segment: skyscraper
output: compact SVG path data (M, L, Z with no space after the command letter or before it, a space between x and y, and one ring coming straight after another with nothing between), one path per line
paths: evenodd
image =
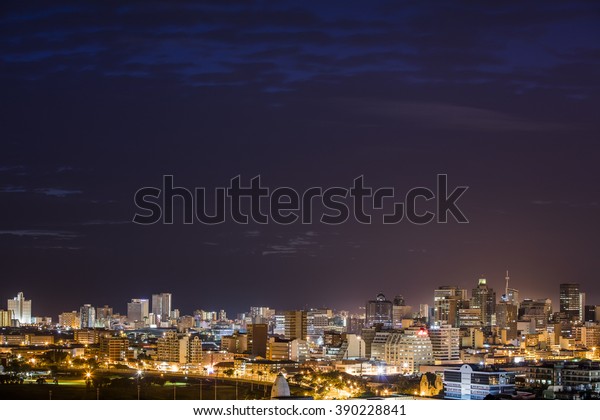
M80 328L82 329L91 328L95 328L96 310L92 305L88 304L84 304L80 309Z
M130 323L144 321L144 319L148 317L149 311L149 303L148 299L132 299L132 301L127 304L127 318Z
M160 322L164 322L167 321L171 313L172 295L171 293L162 293L158 294L152 294L152 305L151 310L156 316L160 318Z
M15 298L8 300L7 305L8 311L11 312L11 319L16 320L21 324L31 324L31 314L32 300L25 300L23 292L19 292Z
M307 311L295 310L297 311L284 311L284 319L285 331L284 335L286 339L290 340L299 339L305 340L307 336L308 329L307 316Z
M485 328L495 324L496 300L496 295L493 289L488 287L486 279L479 279L477 287L472 290L472 295L470 307L473 309L481 309L481 320Z
M440 324L444 322L454 327L459 327L459 310L467 306L467 293L465 289L460 289L456 286L441 286L434 291L434 322Z
M568 319L572 321L577 321L580 319L581 311L581 304L580 285L575 283L562 283L559 290L560 295L559 312L565 316Z
M393 303L387 299L383 293L379 293L374 300L369 300L366 304L366 312L365 327L367 328L379 325L387 329L392 328L393 320Z

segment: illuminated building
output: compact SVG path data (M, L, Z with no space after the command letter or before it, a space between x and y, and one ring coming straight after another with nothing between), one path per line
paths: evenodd
M567 320L574 321L579 321L581 313L581 302L582 298L580 294L579 284L573 283L562 283L559 287L559 296L560 300L559 305L559 312L565 315Z
M0 327L9 327L12 325L11 312L6 310L0 310Z
M418 372L419 366L433 364L434 362L432 344L427 330L423 328L412 327L400 332L392 332L388 337L385 347L385 362L389 365L400 366L402 373L413 373Z
M596 391L600 391L600 366L599 362L584 361L580 362L546 362L531 366L525 367L525 371L526 383L530 386L539 386L546 387L551 385L566 386L583 386Z
M132 299L127 305L127 318L130 323L144 322L144 320L148 317L149 313L149 303L148 299Z
M84 304L80 309L79 317L80 321L80 328L83 329L90 328L94 328L95 326L96 313L95 308L88 304Z
M108 360L114 361L121 360L126 360L126 354L129 347L129 340L125 337L102 336L99 338L100 350L100 355L103 359Z
M459 310L464 308L468 302L466 290L460 289L456 286L441 286L434 291L434 299L433 322L440 323L444 322L454 327L459 326Z
M157 361L166 362L186 364L186 363L199 364L202 362L202 343L199 337L186 334L180 337L175 331L169 331L164 333L157 341Z
M171 309L172 299L172 293L161 293L159 294L152 294L152 304L151 311L156 315L157 319L156 325L161 323L159 322L164 322L168 321L172 308Z
M7 301L7 308L10 313L11 311L11 319L17 320L20 325L26 325L31 323L31 318L32 300L25 300L23 292L19 292L16 297Z
M75 311L70 312L65 312L59 315L59 325L63 327L68 328L76 329L80 327L80 322L79 313Z
M460 359L460 329L444 324L440 326L435 325L431 327L429 331L429 335L432 346L433 357L436 362L456 361Z
M465 364L456 368L446 368L444 371L444 387L446 399L483 400L487 395L512 394L515 390L515 372L511 372L483 367L476 365Z
M402 328L402 320L406 318L411 318L411 306L406 306L403 296L399 295L394 298L393 302L392 311L392 322L393 328Z
M463 309L459 309L458 317L459 319L458 324L460 328L478 328L482 327L481 316L481 309L465 308Z
M384 293L379 293L376 297L376 299L367 301L365 311L365 327L367 328L376 326L380 326L385 329L392 328L393 322L393 303L385 298Z
M270 337L267 343L267 360L291 360L291 345L290 347L291 340L287 339L282 339L278 337Z
M538 330L545 330L552 313L552 303L550 299L540 299L534 300L530 299L526 299L521 302L518 311L518 317L520 321L528 321L535 320L535 328Z
M517 337L517 321L518 311L516 305L508 302L501 302L496 305L496 323L500 331L501 338L505 342L516 339Z
M285 331L284 335L286 339L291 340L298 338L305 340L307 337L308 326L307 321L307 311L295 310L297 311L284 311L284 319Z
M489 327L495 324L496 302L496 295L493 289L487 286L487 280L482 278L483 279L479 279L477 287L472 290L472 297L470 303L470 308L481 310L481 320L484 327Z
M221 340L221 349L231 353L245 353L248 349L248 335L236 332L232 335L228 336L223 336Z

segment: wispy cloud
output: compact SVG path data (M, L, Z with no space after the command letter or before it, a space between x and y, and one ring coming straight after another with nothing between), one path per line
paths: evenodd
M6 186L0 187L0 193L18 193L27 192L27 189L23 187L19 186L15 186L10 185Z
M130 224L131 222L132 221L124 220L89 220L91 221L82 222L81 225L84 226L109 225L117 225Z
M0 235L8 235L22 237L52 237L62 239L73 239L82 235L71 231L49 230L22 229L21 230L15 229L17 230L0 230Z
M35 192L49 196L58 197L67 197L67 196L80 194L83 192L80 190L72 190L57 188L37 188L39 189L35 189Z

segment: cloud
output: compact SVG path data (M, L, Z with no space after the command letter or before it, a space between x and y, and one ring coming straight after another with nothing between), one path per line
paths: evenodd
M75 232L68 231L50 230L46 230L24 229L20 230L16 229L17 230L0 230L0 235L8 235L22 237L32 237L36 238L43 237L52 237L60 239L73 239L78 237L82 235Z
M131 222L132 221L124 220L92 220L81 223L82 226L86 226L105 225L119 225L130 224Z
M67 196L80 194L83 192L80 190L70 190L58 188L37 188L39 189L35 189L35 192L49 196L58 197L67 197Z
M0 187L0 193L17 193L28 192L26 191L28 190L23 187L19 186L15 186L9 185L10 186L6 186Z

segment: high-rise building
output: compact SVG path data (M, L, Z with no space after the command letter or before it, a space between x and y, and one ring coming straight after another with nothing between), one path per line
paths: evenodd
M552 313L552 303L550 299L538 299L534 300L530 299L524 299L520 304L518 312L519 317L517 318L521 321L528 321L535 320L535 324L536 330L542 331L545 330Z
M79 314L76 310L71 312L64 312L59 315L59 325L63 327L68 328L75 329L80 327L80 319Z
M130 323L142 322L148 317L149 313L149 303L148 299L132 299L132 301L127 304L127 318Z
M559 295L560 299L559 308L559 312L565 316L567 320L576 321L580 320L581 310L581 304L580 285L576 283L562 283L559 287Z
M19 292L15 298L8 300L7 305L8 311L12 313L11 319L17 320L19 324L24 325L31 323L31 316L32 300L25 300L23 292Z
M434 291L433 322L440 324L442 323L446 323L454 327L459 327L459 310L468 307L467 294L466 289L460 289L456 286L441 286Z
M0 310L0 327L11 327L12 325L11 312L6 310Z
M179 339L177 333L173 331L164 332L162 337L158 338L157 343L157 360L163 362L170 362L179 363L180 359L180 354Z
M440 326L432 326L429 331L429 335L432 346L433 357L435 361L445 362L450 361L455 361L460 359L460 329L451 326L447 324L444 324Z
M80 309L79 317L80 319L80 329L95 328L96 313L95 308L90 304L84 304Z
M501 337L503 340L508 341L513 340L517 338L517 325L518 311L516 305L507 301L503 301L496 305L496 323L500 331Z
M472 297L470 303L470 308L481 310L481 320L484 327L488 327L495 325L496 303L496 295L493 289L487 286L487 280L483 278L478 280L478 285L472 291Z
M389 329L393 327L393 303L387 299L383 293L379 293L374 300L367 301L365 311L366 318L365 319L365 327L368 328L379 325L385 329Z
M384 348L385 353L384 357L387 364L396 366L400 366L403 373L414 373L419 371L419 366L424 365L429 365L434 363L432 344L427 330L423 328L411 327L400 333L396 332L390 333Z
M101 327L110 328L110 322L112 318L113 314L113 308L108 306L107 304L102 307L96 307L96 324Z
M171 293L162 293L158 294L152 294L152 305L151 310L157 317L157 323L163 322L167 321L171 313L172 295Z
M600 321L599 319L596 319L596 309L600 306L594 305L585 305L583 322L595 322Z
M305 340L307 336L308 327L307 322L307 312L300 310L296 310L294 311L284 311L284 319L285 331L284 335L286 339L291 340L298 339L296 338Z
M247 343L250 354L255 357L258 356L265 358L266 356L267 345L268 329L268 325L263 323L262 324L254 323L250 325L249 324L247 333L248 335Z

